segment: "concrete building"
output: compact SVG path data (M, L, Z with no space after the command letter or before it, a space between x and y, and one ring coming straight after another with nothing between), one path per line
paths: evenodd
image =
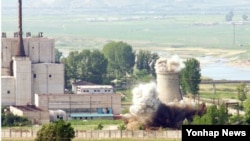
M31 38L33 37L24 38L24 44L25 56L20 57L15 56L18 49L18 37L2 38L1 49L2 56L1 61L1 80L2 84L1 91L2 101L2 105L19 105L34 104L34 93L48 93L52 94L57 93L64 93L64 64L60 64L55 62L55 54L54 39L51 39L43 37L39 37Z
M100 111L107 111L108 116L121 113L121 95L113 93L113 89L112 86L103 86L97 85L85 86L81 85L74 88L77 94L64 94L64 65L55 61L55 40L43 36L43 32L39 32L37 36L31 36L31 32L27 32L25 38L21 37L23 33L22 28L22 12L21 0L19 0L19 11L18 13L19 23L18 27L19 31L14 33L14 37L10 37L4 32L2 33L1 44L1 101L2 101L1 105L6 106L12 106L11 111L16 114L26 116L30 118L34 117L38 123L44 123L46 120L40 115L43 109L45 110L44 114L46 117L50 110L63 110L70 116L74 117L72 112L78 113L77 117L79 116L79 112L86 113L99 113L95 116L106 113ZM36 107L31 107L28 105L34 105L35 103ZM38 122L37 119L41 119Z
M36 107L37 106L31 105L19 106L13 105L11 106L10 107L10 112L14 114L15 115L26 117L33 123L31 124L41 124L48 123L50 122L50 118L48 110L44 110Z
M122 95L113 93L114 94L95 94L97 95L89 94L35 94L35 105L45 110L56 110L60 109L70 114L77 113L95 113L104 114L105 112L99 112L100 108L106 110L102 110L105 111L110 110L110 112L106 112L113 115L117 115L121 113L121 96Z

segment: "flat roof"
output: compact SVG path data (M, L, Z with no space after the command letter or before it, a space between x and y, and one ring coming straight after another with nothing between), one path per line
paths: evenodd
M91 113L72 113L71 112L70 117L113 117L113 114L105 114Z
M39 108L34 105L23 105L25 106L21 105L12 105L12 107L14 107L20 110L25 111L45 111Z

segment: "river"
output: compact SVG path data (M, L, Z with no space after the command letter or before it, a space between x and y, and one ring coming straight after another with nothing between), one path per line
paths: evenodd
M245 68L247 67L233 66L228 64L226 59L220 58L215 58L207 56L206 57L198 58L196 58L200 61L201 71L201 75L207 77L211 78L215 80L224 80L222 79L231 80L250 80L250 67Z

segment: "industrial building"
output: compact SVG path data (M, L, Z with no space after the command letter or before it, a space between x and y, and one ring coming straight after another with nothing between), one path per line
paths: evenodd
M69 117L79 117L79 114L88 113L96 113L96 116L103 115L105 110L99 110L104 109L108 110L110 115L116 114L120 114L121 110L121 96L113 92L113 88L109 86L81 86L77 87L76 94L64 94L64 64L55 61L55 40L50 38L44 37L42 32L39 32L36 36L32 36L31 32L27 32L25 37L23 37L22 24L22 1L18 0L18 32L13 33L13 36L8 36L6 32L2 32L1 43L1 106L12 106L12 111L14 114L26 116L32 116L36 117L41 112L36 112L34 105L39 109L44 110L52 114L58 112L51 112L51 110L57 111L58 110L64 110ZM48 120L42 120L41 117L39 123L43 123ZM33 105L33 110L27 110L32 107L29 105ZM33 111L33 114L27 114L29 112ZM95 93L95 95L90 95L90 93Z
M49 112L48 110L44 110L33 105L27 105L21 106L13 105L11 106L10 107L10 112L14 114L15 115L21 116L25 117L33 123L31 124L41 124L48 123L50 121L49 116Z

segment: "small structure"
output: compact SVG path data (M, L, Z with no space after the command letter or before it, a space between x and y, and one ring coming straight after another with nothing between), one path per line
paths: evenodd
M63 120L67 120L68 119L67 116L66 112L62 110L49 110L50 117L50 121Z
M76 93L77 94L112 94L114 93L113 88L113 86L109 85L87 85L85 86L77 86Z
M113 94L114 92L113 86L111 85L96 85L96 84L84 81L78 81L80 82L73 83L72 86L72 91L76 94Z
M50 121L49 116L49 112L48 110L44 110L39 108L34 105L14 105L10 106L10 112L14 114L15 115L19 116L28 117L26 118L32 122L32 124L40 124L49 123Z

